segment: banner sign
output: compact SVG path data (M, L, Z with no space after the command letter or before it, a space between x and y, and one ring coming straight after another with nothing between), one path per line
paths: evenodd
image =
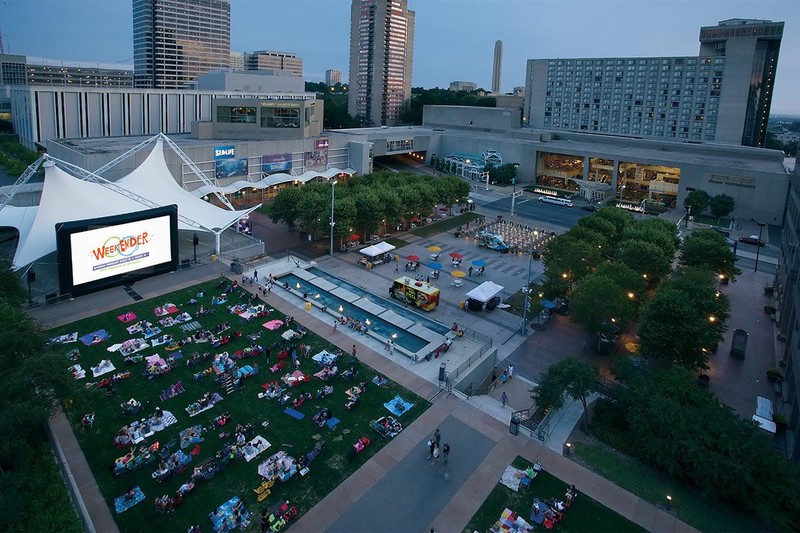
M245 157L241 159L224 159L215 161L215 175L217 179L227 178L237 176L248 176L248 161Z
M292 168L292 154L277 154L275 155L265 155L261 157L262 168L262 172L267 173L271 173L285 171L290 171Z
M235 146L217 146L214 150L214 160L231 159L235 158Z

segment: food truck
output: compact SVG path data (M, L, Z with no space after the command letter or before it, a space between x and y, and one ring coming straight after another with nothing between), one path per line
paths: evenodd
M434 286L423 281L418 281L408 277L403 277L395 279L389 290L390 296L394 298L415 306L425 311L431 311L439 304L440 294L440 290Z

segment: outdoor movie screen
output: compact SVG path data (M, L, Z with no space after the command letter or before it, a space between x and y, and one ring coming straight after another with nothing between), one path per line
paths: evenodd
M59 261L59 276L62 293L82 294L172 270L177 267L177 206L155 209L98 219L69 222L57 225L57 234Z

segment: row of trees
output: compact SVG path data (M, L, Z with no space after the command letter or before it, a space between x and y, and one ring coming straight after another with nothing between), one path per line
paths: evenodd
M487 97L463 91L453 91L446 89L435 88L431 89L425 89L420 87L412 88L411 98L405 102L400 114L400 122L404 124L422 125L423 109L425 105L447 105L468 106L495 107L497 101L492 97Z
M327 182L311 182L300 188L287 188L281 191L270 205L265 208L274 223L281 222L314 236L328 235L330 230L331 188L335 186L334 219L334 235L341 242L356 234L364 239L379 230L383 233L399 225L406 227L417 217L424 217L432 213L436 204L442 204L450 208L468 196L470 188L469 184L454 176L431 177L407 173L373 173L352 178L334 186Z
M708 208L711 215L717 218L728 216L735 208L735 202L734 198L726 194L719 194L713 197L705 191L699 189L690 192L686 197L684 201L684 207L694 215L702 214Z
M51 460L42 464L40 454L48 452L45 424L60 399L75 397L74 381L65 369L65 356L46 346L43 334L22 308L27 298L18 276L12 271L7 261L1 261L0 266L0 347L0 387L4 393L0 397L0 483L0 530L31 531L46 525L45 530L80 530L74 509L69 505L65 487L55 492L42 489L41 483L52 483L52 476L59 477ZM53 501L43 501L40 495L48 494Z
M489 179L494 183L505 185L511 184L513 179L517 177L517 165L513 163L508 163L501 165L487 165L481 170L489 172ZM456 174L458 167L457 163L453 161L449 161L442 157L432 156L430 160L430 166L440 172L452 174Z

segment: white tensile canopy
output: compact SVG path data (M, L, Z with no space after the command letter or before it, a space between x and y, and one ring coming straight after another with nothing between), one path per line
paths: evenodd
M375 257L396 249L396 247L383 241L381 242L362 249L359 252L368 257Z
M45 163L45 179L38 207L24 208L6 205L0 211L0 225L15 227L20 231L20 241L14 257L14 268L20 268L56 250L55 227L57 223L96 218L142 211L157 206L178 205L179 229L203 230L217 234L237 221L252 210L236 211L220 208L196 197L178 185L165 163L162 140L158 140L144 162L131 173L114 183L115 189L99 183L78 178L57 166L52 160Z
M505 288L491 281L487 281L468 292L466 295L470 299L479 301L485 304Z
M191 194L200 197L217 191L227 194L235 193L245 188L264 189L284 183L296 181L304 184L313 179L319 177L329 180L342 173L347 174L352 176L356 171L350 167L344 170L334 167L321 172L309 170L300 175L294 176L287 173L280 173L272 174L258 181L253 182L240 180L225 186L216 187L211 185L205 185L192 191Z

